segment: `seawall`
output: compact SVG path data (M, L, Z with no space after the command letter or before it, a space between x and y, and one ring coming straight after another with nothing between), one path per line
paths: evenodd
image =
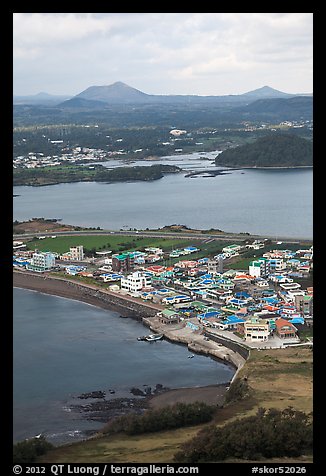
M133 298L119 296L111 291L103 290L95 286L85 284L75 281L58 277L54 277L46 275L36 275L32 273L14 271L13 276L13 286L37 291L48 294L79 300L84 302L120 313L122 317L132 317L140 320L144 317L153 316L163 308L162 306L136 302Z

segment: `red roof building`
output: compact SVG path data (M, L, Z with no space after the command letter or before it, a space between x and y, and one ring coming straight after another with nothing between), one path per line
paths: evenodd
M276 333L279 337L283 339L290 338L295 338L297 329L294 325L285 319L281 318L280 318L275 321L276 329Z

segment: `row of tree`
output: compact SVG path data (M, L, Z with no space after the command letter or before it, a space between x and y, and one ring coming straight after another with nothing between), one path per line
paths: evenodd
M216 411L216 407L208 405L203 402L195 402L190 404L179 403L159 409L155 409L147 410L144 414L140 415L132 414L124 415L113 420L104 428L103 433L108 434L123 432L129 435L141 434L145 433L163 431L193 425L204 423L211 421Z

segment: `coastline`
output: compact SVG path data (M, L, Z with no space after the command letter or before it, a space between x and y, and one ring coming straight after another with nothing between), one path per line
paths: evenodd
M133 298L124 296L89 285L85 285L72 280L35 274L26 272L13 271L13 286L16 287L76 300L92 305L120 313L122 317L131 317L141 321L153 331L158 331L158 322L155 318L156 313L165 308L158 304L139 302ZM149 407L158 408L178 402L191 403L197 400L203 401L209 404L222 405L230 382L201 387L193 387L167 390L160 394L151 396L148 401ZM186 345L193 352L207 356L233 366L237 373L246 361L242 357L226 347L219 348L211 341L203 341L203 336L191 336L192 332L181 336L180 329L173 331L172 326L163 329L159 325L159 329L169 341L182 345Z

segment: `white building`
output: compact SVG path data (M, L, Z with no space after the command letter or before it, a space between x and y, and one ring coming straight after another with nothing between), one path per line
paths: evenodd
M284 262L283 258L274 258L267 260L269 261L270 271L273 272L281 272L285 270L287 266L285 260Z
M76 261L81 261L85 258L84 257L83 245L78 245L80 246L72 247L70 248L70 252L71 260Z
M247 321L243 324L245 340L253 342L262 341L267 341L270 334L269 325L265 320L257 318L252 318Z
M187 133L187 131L186 130L172 129L170 132L170 134L176 137L180 137L179 136Z
M61 261L62 260L71 261L81 261L85 258L84 257L83 245L78 245L80 246L72 247L70 248L69 252L67 252L60 256Z
M151 287L151 277L141 272L135 272L121 279L121 290L125 290L129 292L138 292L147 287Z
M232 245L225 246L222 250L223 253L226 253L230 255L234 255L239 252L242 248L242 246L240 245L234 244L230 244Z
M265 247L265 243L259 240L253 240L255 241L251 244L246 245L246 248L250 249L254 249L256 250L261 249Z
M53 253L49 252L35 252L32 256L31 263L25 267L29 270L40 272L48 271L49 270L55 266L55 256Z
M259 258L261 259L250 262L249 267L249 275L256 277L265 277L269 275L270 269L269 263L267 259L265 258Z

